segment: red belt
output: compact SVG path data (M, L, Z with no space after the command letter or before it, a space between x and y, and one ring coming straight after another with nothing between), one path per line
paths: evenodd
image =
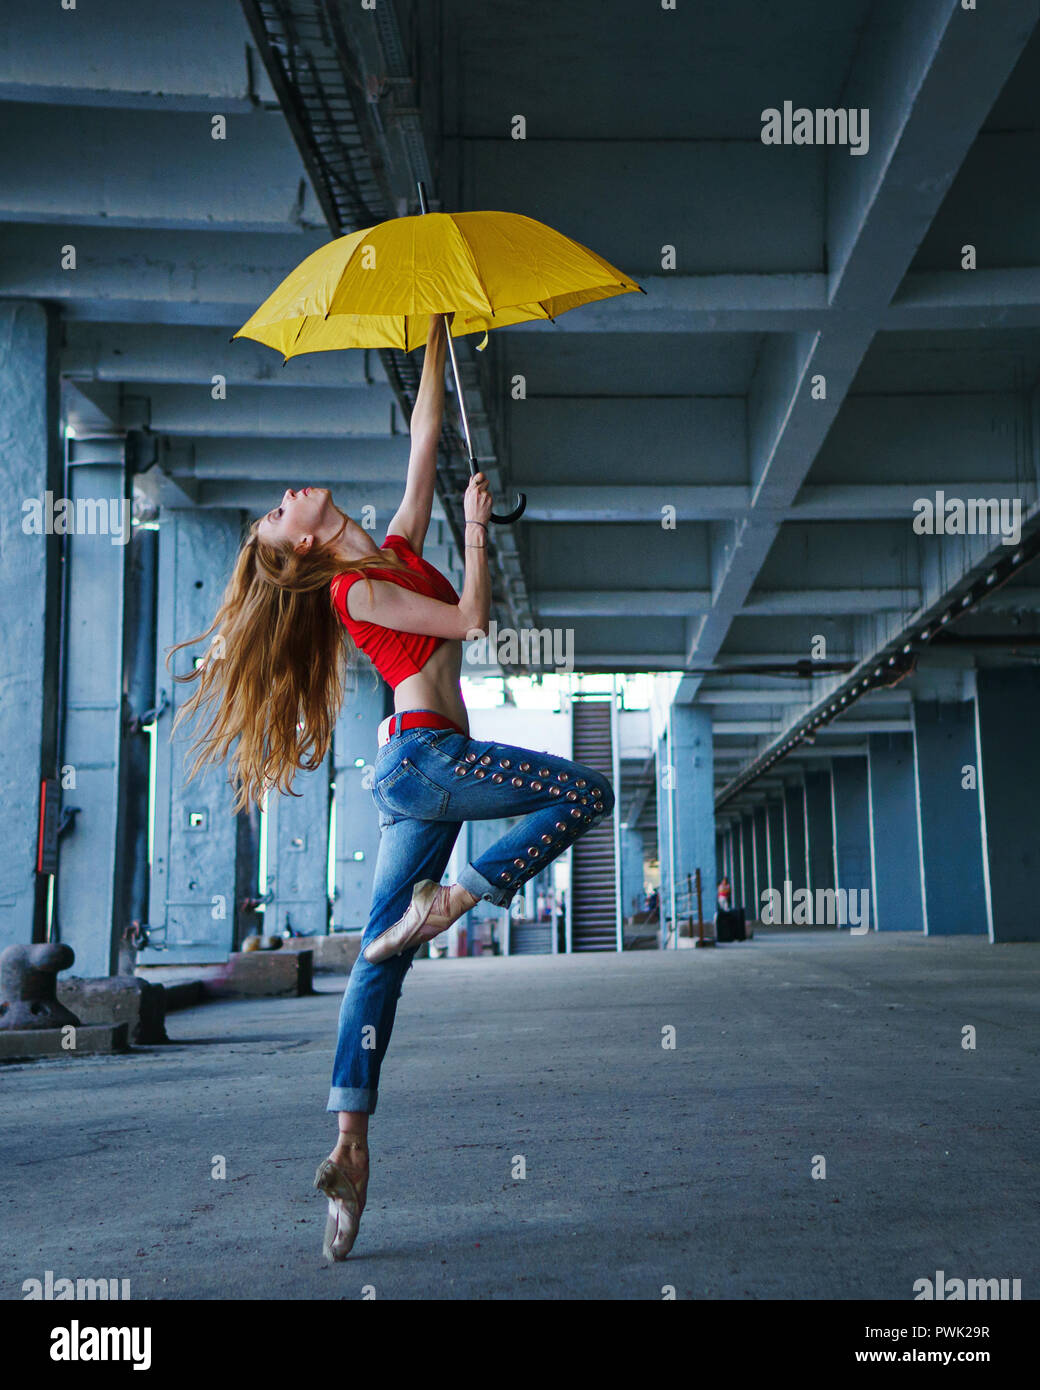
M395 713L386 720L380 730L379 744L382 745L395 735L416 727L450 728L466 736L465 732L453 721L441 715L431 712L418 711L412 712Z

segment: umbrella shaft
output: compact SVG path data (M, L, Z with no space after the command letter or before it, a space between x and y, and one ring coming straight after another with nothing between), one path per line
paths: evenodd
M456 354L450 327L445 320L445 330L455 385L456 395L465 435L471 477L477 471L462 387Z
M446 316L441 316L444 323L448 349L450 356L457 400L462 420L468 453L468 460L471 476L475 474L477 470L471 439L468 420L455 350L450 327L446 320ZM428 211L428 205L424 183L420 179L417 183L421 214L425 215Z

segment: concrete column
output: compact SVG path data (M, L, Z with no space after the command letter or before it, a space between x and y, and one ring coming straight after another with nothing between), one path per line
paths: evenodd
M663 733L658 740L655 753L657 818L660 874L659 899L659 913L662 926L671 920L671 888L672 854L671 826L672 820L673 774L668 761L667 735ZM569 892L567 920L570 921Z
M46 533L50 497L56 502L62 497L62 447L59 422L60 394L58 360L59 318L57 312L33 301L0 301L0 417L3 433L0 467L4 504L0 509L0 591L4 628L0 664L0 826L5 850L0 868L0 947L45 940L49 876L36 871L42 778L57 777L57 736L61 537Z
M757 805L754 810L752 822L753 826L755 881L754 911L749 914L749 920L759 920L763 895L769 886L768 843L768 831L766 809L764 805Z
M716 893L713 741L710 711L691 704L673 704L671 711L672 757L675 768L675 872L684 886L687 874L693 879L697 867L701 870L702 902L713 905Z
M868 780L871 851L871 873L874 925L877 930L924 931L924 919L921 883L921 863L914 770L913 736L909 733L871 734L868 739Z
M122 440L70 441L66 487L76 520L66 540L66 561L62 747L62 809L78 811L62 842L55 894L55 912L60 925L60 939L76 951L75 974L87 977L107 976L115 971L122 931L123 872L117 876L122 753L123 617L126 574L132 527Z
M990 936L992 941L1035 941L1040 939L1040 911L1037 906L1037 890L1040 879L1040 833L1038 829L1037 797L1040 784L1040 739L1037 728L1040 711L1040 671L1035 668L1018 670L980 668L976 673L976 729L979 752L979 787Z
M643 909L644 885L643 843L641 834L634 828L627 826L620 830L621 856L622 915L625 920Z
M786 783L784 789L785 875L792 885L792 894L807 888L807 853L804 784L800 781Z
M769 887L778 890L782 895L785 878L784 810L783 801L772 800L766 803L767 831L767 839L769 855Z
M832 796L834 831L835 887L846 894L846 902L859 927L873 925L873 913L869 908L860 922L860 905L870 900L861 896L871 891L871 865L867 757L836 757L832 762Z
M151 737L145 726L156 704L156 608L158 565L158 531L152 526L136 526L127 548L127 564L124 593L124 696L119 810L120 822L115 874L118 919L124 924L148 922L151 779ZM116 973L133 973L137 952L129 942L121 948ZM250 896L256 897L256 878L249 884ZM236 889L237 900L247 895Z
M741 815L739 831L740 869L739 883L735 885L735 892L739 893L739 899L735 901L735 905L744 907L749 922L757 919L755 888L754 845L751 813L745 811Z
M334 731L333 764L335 817L333 930L363 930L368 922L375 866L380 837L378 815L371 793L377 751L377 731L381 720L392 711L392 693L367 664L352 667L342 708Z
M830 768L808 770L805 775L805 800L809 882L808 886L812 892L834 888L833 815Z
M327 758L320 769L297 771L293 784L294 796L271 794L266 801L267 835L266 890L273 895L264 910L265 934L282 935L287 928L310 935L325 935L329 924L329 896L330 764Z
M193 682L177 682L172 676L188 672L205 656L213 637L173 654L168 672L164 663L170 646L203 633L213 621L240 547L241 515L238 511L164 509L160 510L156 687L170 702L156 724L153 857L149 899L149 922L152 945L138 954L141 964L213 963L226 960L234 944L238 832L237 818L231 812L233 793L224 767L207 766L192 782L187 779L195 756L184 757L209 720L204 712L191 722L181 725L173 742L170 733L175 714L197 689Z
M978 753L975 723L975 701L928 701L915 701L912 707L915 743L915 769L923 877L925 925L928 934L986 934L988 930L987 900L984 882L980 805L977 784Z

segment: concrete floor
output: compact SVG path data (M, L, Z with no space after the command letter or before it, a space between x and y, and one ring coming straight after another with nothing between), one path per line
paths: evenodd
M315 1166L330 1148L334 1120L323 1112L342 980L320 979L316 998L211 1004L170 1017L172 1045L118 1057L9 1065L1 1069L0 1297L19 1300L26 1277L130 1278L132 1298L360 1298L366 1285L380 1298L660 1299L667 1284L683 1299L911 1299L919 1277L1020 1277L1023 1299L1037 1298L1037 1005L1040 950L963 938L863 937L783 929L713 951L418 962L407 977L373 1131L371 1198L351 1260L328 1268L319 1255L326 1203L310 1190ZM226 1156L227 1180L211 1178L213 1155ZM961 1048L962 1027L977 1029L976 1050ZM814 1155L826 1158L826 1180L811 1178ZM513 1155L526 1157L526 1179L513 1180ZM662 1029L675 1026L675 1050L661 1048Z

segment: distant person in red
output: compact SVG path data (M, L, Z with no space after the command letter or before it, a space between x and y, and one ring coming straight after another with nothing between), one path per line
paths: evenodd
M725 911L731 910L732 902L732 891L729 879L723 876L718 885L717 894L717 904L719 909Z

